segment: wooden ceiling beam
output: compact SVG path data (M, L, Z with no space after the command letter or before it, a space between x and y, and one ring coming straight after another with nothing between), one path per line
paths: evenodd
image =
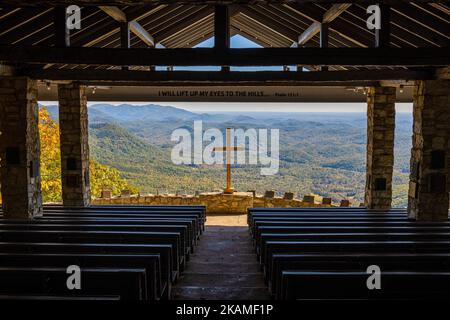
M316 22L318 21L314 22L298 37L297 45L300 46L305 44L311 39L319 33L320 31L321 22Z
M240 13L234 17L233 16L232 25L239 30L241 34L245 34L249 40L261 45L264 47L288 47L291 42L289 38L279 36L279 33L275 32L271 29L263 24L259 24L258 28L255 28L255 20L251 19L244 14Z
M120 23L128 22L130 30L145 43L150 47L154 47L155 43L154 39L136 20L128 21L126 14L122 10L117 7L111 6L100 6L99 8L101 9L111 17L115 20Z
M47 9L45 10L39 10L39 12L34 14L31 18L26 18L26 20L20 20L19 16L15 22L15 26L11 28L0 29L0 43L15 43L23 40L32 36L32 32L44 27L53 23L53 9ZM28 16L28 13L22 12L24 17ZM34 12L34 10L31 11Z
M426 28L447 38L448 40L448 34L444 31L449 29L449 24L448 17L450 14L450 10L437 3L428 5L419 3L406 3L401 5L393 7L392 9L397 12L412 20ZM437 8L442 8L441 11L435 9ZM433 8L433 5L438 6Z
M399 14L391 8L391 21L390 25L391 33L390 40L391 46L402 47L422 47L439 46L433 42L436 37L428 30L421 28L420 25L414 24L414 22ZM353 5L347 12L349 16L348 20L359 24L365 27L366 22L364 18L366 15L366 7L359 5Z
M260 37L255 38L255 37L254 33L250 33L246 27L236 18L239 16L235 16L237 17L233 19L232 26L232 31L233 29L237 32L235 33L238 34L247 39L250 41L254 42L259 45L263 47L270 47L274 45L263 39Z
M347 9L346 13L336 19L330 24L330 30L338 34L343 38L351 42L354 46L367 48L370 47L373 42L373 34L367 28L363 28L358 24L353 21L348 20L349 14ZM282 5L282 7L301 19L307 19L312 21L312 22L321 20L324 12L322 9L316 6L299 6L294 4L288 5ZM345 15L345 18L342 17Z
M295 41L298 35L298 26L295 27L281 19L275 19L271 16L265 13L267 12L262 13L257 10L256 6L239 6L239 11L244 15L257 22L258 23L262 24L274 32L279 34L284 37L292 41Z
M380 11L380 29L376 29L375 32L375 46L378 47L389 47L391 42L391 9L389 5L387 5L381 4L383 5L379 5Z
M53 6L72 5L74 4L82 6L90 5L91 6L101 6L105 5L109 6L142 5L180 4L195 5L201 5L205 4L205 0L3 0L4 5L16 7L25 6ZM294 2L293 0L208 0L208 4L217 4L230 5L239 3L240 4L252 4L259 3L257 4L280 3L290 3ZM324 3L322 4L338 3L338 0L295 0L296 3L302 4L313 3ZM392 4L399 4L404 2L404 0L379 0L378 3ZM441 0L421 0L422 3L432 3L441 2ZM357 2L367 4L373 4L373 0L361 0Z
M168 38L163 42L170 48L190 48L200 43L205 40L214 36L214 19L212 15L206 18L199 21L188 28L184 29L184 31L174 35L173 37Z
M258 83L266 85L274 84L299 85L303 83L317 83L330 82L343 84L353 81L361 81L416 80L434 79L436 76L435 71L391 70L386 69L373 72L373 70L361 71L328 71L306 72L267 71L251 72L236 72L232 71L224 73L223 72L199 71L195 72L183 71L165 71L147 72L127 70L97 70L94 72L86 72L82 70L59 70L49 69L47 70L30 70L20 73L35 79L58 81L66 80L81 81L101 81L164 84L168 85L174 82L186 85L203 84L230 84L232 83L244 85L246 83Z
M53 12L55 10L46 10L45 12L37 16L35 19L29 20L26 23L20 24L17 28L10 32L3 34L0 38L0 43L23 44L31 44L30 41L34 36L35 33L39 33L39 30L44 29L48 26L50 26L49 31L53 37Z
M104 46L105 41L116 34L120 25L117 21L111 20L105 12L97 8L97 12L91 12L87 18L83 11L92 8L82 8L82 24L86 29L77 32L72 35L72 46ZM141 7L131 7L126 10L127 17L141 17L146 14ZM131 39L131 46L133 46L133 36ZM154 8L149 11L156 10ZM145 43L139 42L145 45Z
M341 3L339 4L335 4L328 10L323 14L321 21L316 21L311 24L298 38L298 44L299 46L303 45L313 37L320 32L321 27L321 23L329 23L336 19L341 14L347 10L351 5L350 3Z
M302 33L309 25L309 19L306 19L291 10L286 10L285 6L279 5L272 5L268 6L253 6L252 9L256 10L262 15L273 18L270 20L281 21L286 28L292 29L296 34L291 38L292 43L286 46L297 46L298 34ZM356 40L350 39L341 33L334 30L330 26L330 35L329 39L330 47L352 47L356 45L364 47L364 45L360 45ZM316 36L312 38L318 41L310 40L309 44L320 45Z
M66 9L63 7L57 7L53 9L54 19L53 21L54 37L55 46L60 47L70 47L70 31L68 30L66 21L67 19Z
M262 48L231 49L219 51L211 48L147 49L117 49L84 47L80 48L59 48L36 46L26 46L0 45L0 61L20 63L51 63L74 64L134 65L138 66L147 65L201 66L210 65L259 66L278 65L308 65L399 66L441 66L450 65L450 48L408 48Z
M220 5L215 5L214 22L214 35L215 33L214 42L214 46L216 50L227 50L230 46L230 19L229 15L228 6Z
M155 34L155 37L158 42L163 42L169 39L174 37L178 34L188 29L193 25L197 24L212 15L214 11L212 7L208 6L192 14L185 17L181 20L167 28Z
M157 38L157 33L166 28L174 22L180 20L191 12L195 10L195 8L191 6L173 6L167 6L160 9L147 16L139 21L142 27L149 31L153 36L155 38ZM138 44L136 42L136 37L132 37L131 42L132 47ZM161 42L156 40L155 40L157 42Z

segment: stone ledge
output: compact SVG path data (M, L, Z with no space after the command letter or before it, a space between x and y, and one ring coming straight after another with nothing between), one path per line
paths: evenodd
M205 205L208 213L237 214L246 214L248 208L259 207L332 207L335 205L329 204L324 204L316 202L307 202L296 199L285 199L281 197L268 198L260 196L253 197L253 192L236 192L232 194L224 194L220 192L206 192L195 195L176 195L172 194L164 195L156 195L152 194L144 195L131 195L126 197L96 198L92 200L92 204L97 205L113 204L140 205Z

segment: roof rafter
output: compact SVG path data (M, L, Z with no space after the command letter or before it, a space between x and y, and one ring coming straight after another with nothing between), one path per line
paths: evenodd
M338 34L358 47L368 47L372 44L373 40L373 36L369 29L361 29L359 25L353 22L347 21L347 15L344 21L341 16L336 19L330 24L330 30ZM285 4L281 6L286 9L293 14L299 17L305 18L313 22L322 20L324 12L319 7L315 6L299 6L295 4ZM350 12L347 9L346 13ZM355 33L355 30L360 31Z
M335 4L327 11L324 14L321 21L315 21L299 36L298 41L298 46L303 45L313 37L320 32L321 24L324 23L329 23L336 19L337 17L349 8L352 5L348 3L343 3L339 4Z
M155 43L154 39L136 20L128 21L126 14L122 10L117 7L111 6L100 6L99 8L101 9L115 20L122 23L126 22L129 23L130 30L145 43L150 47L154 47Z
M147 5L172 4L176 3L180 4L197 5L201 5L205 4L205 0L3 0L2 2L7 5L16 7L21 6L40 6L71 5L75 4L83 6L88 5L94 6L109 5L119 6L122 5ZM277 3L290 3L294 0L238 0L240 1L232 0L208 0L208 4L214 4L231 5L238 2L244 4L244 3L251 4L260 3L258 4ZM311 3L335 3L340 1L334 0L296 0L294 1L300 4ZM393 4L398 4L404 2L404 0L379 0L378 3ZM361 0L357 2L368 4L372 4L374 0ZM439 2L439 0L420 0L424 3L428 3Z

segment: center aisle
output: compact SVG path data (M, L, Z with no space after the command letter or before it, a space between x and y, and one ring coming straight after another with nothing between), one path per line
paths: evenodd
M246 221L247 215L238 216L208 216L207 220L206 229L200 240L195 252L191 257L185 272L173 289L173 300L187 300L191 299L202 300L264 300L270 298L267 287L265 286L262 273L259 269Z

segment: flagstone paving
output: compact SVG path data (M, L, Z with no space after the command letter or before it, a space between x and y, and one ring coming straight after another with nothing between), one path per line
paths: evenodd
M237 300L262 300L270 298L267 288L264 283L263 276L256 259L247 225L247 215L228 216L218 215L208 215L206 229L200 240L199 244L191 258L183 275L173 289L173 299L226 300L230 299Z

